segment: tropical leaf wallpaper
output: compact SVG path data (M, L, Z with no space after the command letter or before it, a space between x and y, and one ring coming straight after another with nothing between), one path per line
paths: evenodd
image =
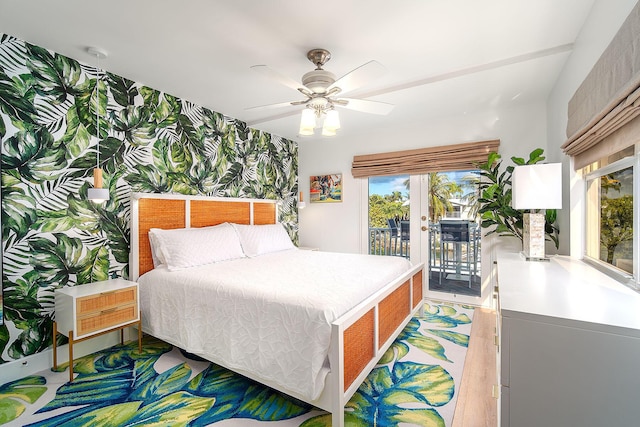
M4 322L0 327L0 364L42 351L51 346L54 292L57 288L117 277L128 277L130 198L131 191L275 199L280 200L280 217L295 242L297 238L297 142L249 128L244 123L184 100L0 33L0 125L2 192L2 268ZM104 170L104 187L109 189L111 199L101 206L87 200L87 189L93 187L92 173L97 164Z

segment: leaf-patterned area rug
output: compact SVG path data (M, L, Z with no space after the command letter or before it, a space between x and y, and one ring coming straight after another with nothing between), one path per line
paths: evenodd
M330 415L207 361L187 355L170 345L151 337L144 337L142 354L138 354L136 342L110 348L75 360L76 379L68 384L68 364L59 367L58 372L49 371L0 385L0 423L15 426L195 426L236 427L327 427L331 425ZM451 426L470 333L474 307L432 302L425 304L424 315L413 318L379 362L346 406L345 424L350 427L395 426Z

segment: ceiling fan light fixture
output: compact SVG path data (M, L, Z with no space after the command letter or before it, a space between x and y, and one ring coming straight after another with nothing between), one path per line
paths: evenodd
M331 137L336 135L336 130L330 129L323 126L322 131L322 136Z
M318 118L322 116L325 111L332 108L332 104L329 99L323 96L315 96L309 100L306 104L307 108L312 109L315 113Z
M300 125L299 134L304 136L308 136L313 135L316 124L316 116L314 110L306 108L302 110Z
M324 120L323 128L329 129L335 131L339 129L340 129L340 122L338 110L332 109L326 112L326 116Z
M304 74L302 78L302 82L305 87L314 93L318 94L325 93L328 87L332 85L335 81L335 75L332 73L322 69L317 70L313 70Z
M338 94L346 94L353 91L363 85L369 80L378 77L384 73L384 67L376 61L370 61L358 67L336 79L336 75L322 68L331 57L330 52L324 49L313 49L307 52L307 57L317 68L302 75L302 85L295 80L285 77L263 65L253 66L251 68L304 95L306 99L262 106L253 109L289 106L305 106L302 112L298 136L305 136L313 135L317 126L322 129L322 136L335 136L337 131L341 126L338 114L333 107L343 107L353 110L382 115L388 114L394 105L381 102L358 98L338 98Z
M310 61L319 69L329 60L331 59L331 55L329 51L325 49L318 48L312 49L307 53L307 57L309 61Z
M340 123L339 118L338 111L332 109L327 111L326 111L322 129L322 136L335 136L337 131L340 127Z

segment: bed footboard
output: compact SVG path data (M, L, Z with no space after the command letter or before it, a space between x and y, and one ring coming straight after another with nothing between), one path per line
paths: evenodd
M354 394L381 357L417 311L422 309L423 289L423 264L416 266L356 307L338 319L333 323L332 344L330 359L332 375L325 389L331 396L330 410L332 414L332 426L337 427L344 426L344 406Z

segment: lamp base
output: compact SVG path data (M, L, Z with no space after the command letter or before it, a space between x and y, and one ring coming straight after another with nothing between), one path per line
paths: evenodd
M527 260L534 261L548 259L545 255L545 218L544 214L538 213L525 213L523 216L523 254Z
M552 257L547 256L541 257L533 257L529 256L523 251L521 251L520 254L526 261L538 261L549 262L551 258Z

